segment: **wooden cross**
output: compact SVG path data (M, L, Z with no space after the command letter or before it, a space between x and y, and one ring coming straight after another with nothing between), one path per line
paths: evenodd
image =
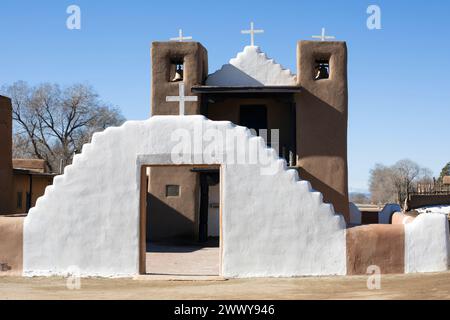
M191 36L185 37L183 37L183 33L182 29L179 29L179 36L174 38L170 38L170 41L177 41L182 42L184 40L192 40L192 37Z
M312 38L321 39L321 41L325 41L329 39L335 39L335 37L333 36L326 36L325 33L325 28L322 28L322 34L319 36L312 36Z
M185 91L184 84L185 83L181 82L179 84L179 96L167 96L166 98L166 102L179 102L179 115L184 117L185 113L185 102L193 102L198 101L198 100L197 96L186 96L184 95Z
M251 46L254 46L254 35L258 33L264 33L264 30L259 29L254 29L254 24L252 21L251 24L250 30L242 30L241 33L244 34L250 34L251 38Z

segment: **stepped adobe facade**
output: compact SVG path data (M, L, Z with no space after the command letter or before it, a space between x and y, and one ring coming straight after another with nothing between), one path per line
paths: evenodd
M209 75L206 49L198 42L155 42L152 46L152 116L146 121L128 121L123 125L94 134L93 138L46 190L25 219L0 221L0 263L6 272L34 276L67 275L75 265L83 276L133 276L146 273L146 243L171 237L204 241L211 237L220 238L220 275L227 278L250 277L365 274L374 264L383 273L447 271L449 263L449 235L447 219L441 215L422 215L415 219L400 219L398 224L349 227L349 211L347 177L347 50L345 42L326 42L300 41L297 46L297 76L268 58L257 46L249 46L218 71ZM262 133L265 128L271 133L265 140Z
M226 120L259 131L267 129L268 146L277 147L279 157L286 159L288 166L298 171L301 177L311 182L312 187L324 194L324 200L332 205L349 222L347 151L347 129L348 107L347 82L347 50L345 42L300 41L297 47L297 76L271 59L256 46L248 46L220 70L208 75L208 57L206 49L198 42L154 42L152 46L152 115L179 115L178 104L166 100L166 96L178 96L180 80L184 84L186 95L196 95L197 101L186 103L185 115L201 114L212 120L221 121ZM190 168L179 169L171 181L185 191L177 197L167 197L165 193L166 185L161 184L161 178L173 175L173 168L151 168L149 175L149 192L153 200L149 207L148 232L152 240L158 240L168 236L203 238L208 234L217 234L217 226L198 225L208 218L202 219L201 200L198 193L201 188L199 175ZM278 130L278 141L273 140L274 130ZM178 78L177 69L182 69L182 80ZM216 202L208 205L216 207L216 216L218 211ZM209 212L210 220L214 220L213 212ZM184 217L178 219L167 217ZM218 197L211 193L212 198ZM218 193L217 187L213 192Z

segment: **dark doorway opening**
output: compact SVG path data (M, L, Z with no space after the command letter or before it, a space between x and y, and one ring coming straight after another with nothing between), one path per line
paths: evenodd
M240 119L239 124L248 128L256 130L257 134L259 134L259 130L268 128L267 113L267 109L265 105L240 105Z

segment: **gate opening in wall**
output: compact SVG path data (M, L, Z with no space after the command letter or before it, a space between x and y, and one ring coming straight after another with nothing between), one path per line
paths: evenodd
M141 167L141 203L140 240L141 244L140 253L140 273L148 275L169 276L219 276L221 264L221 187L220 166L170 165L152 165Z

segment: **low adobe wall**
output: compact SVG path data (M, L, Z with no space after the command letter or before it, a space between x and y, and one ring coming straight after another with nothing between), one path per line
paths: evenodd
M400 212L395 213L392 217L392 224L406 224L414 222L414 220L418 217L419 213L418 212L413 210L413 211L408 212L404 213ZM450 216L448 219L449 229L450 231ZM450 258L450 252L449 254L449 260Z
M395 225L404 225L410 223L412 223L416 217L417 216L415 216L411 214L407 214L400 212L396 212L392 217L392 224Z
M22 275L23 261L23 224L24 218L20 217L0 217L0 276L13 276Z
M450 255L450 245L449 228L447 217L442 214L423 214L416 217L410 214L394 213L392 220L393 225L367 225L347 229L346 237L347 255L347 275L358 275L367 274L367 268L372 265L378 266L382 274L393 273L439 272L448 270Z
M429 213L431 214L422 214L415 218L413 222L405 224L405 273L424 272L438 272L448 270L449 262L450 246L449 227L446 215Z
M378 266L383 274L396 273L404 273L405 239L405 234L403 225L368 225L351 228L347 230L347 275L358 275L367 274L368 267L374 265Z

